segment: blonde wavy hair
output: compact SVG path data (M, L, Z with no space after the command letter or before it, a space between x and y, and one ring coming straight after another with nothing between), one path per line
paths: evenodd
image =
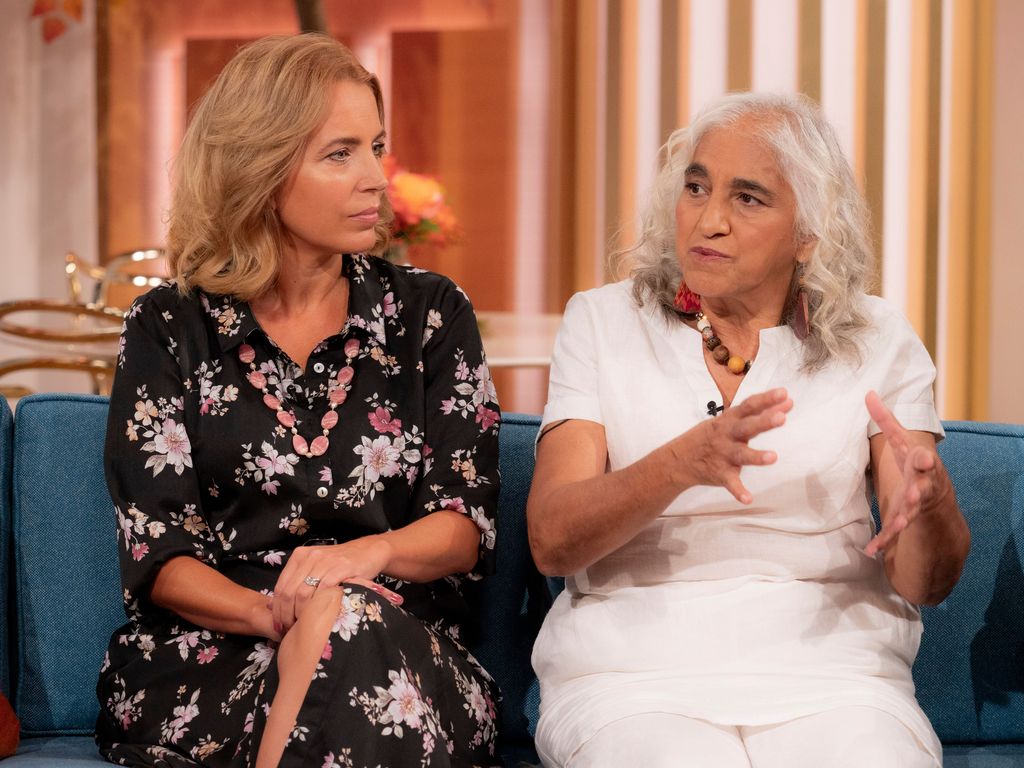
M834 132L818 106L805 96L784 94L733 93L707 106L688 127L674 131L661 151L661 167L642 219L641 235L635 246L612 256L614 270L634 278L634 297L639 305L653 299L669 318L680 318L672 302L683 276L675 248L675 207L683 188L685 172L702 137L712 130L730 126L745 117L759 119L757 134L773 152L782 176L794 191L796 203L794 243L811 242L810 253L801 273L810 309L810 331L803 345L803 370L817 370L835 357L858 363L862 355L858 338L870 322L860 306L860 297L873 285L874 265L868 210ZM783 318L792 325L799 275L795 269Z
M363 68L348 48L324 34L267 37L240 48L199 103L191 119L174 166L174 189L168 224L167 245L172 276L182 293L198 288L210 293L230 295L249 301L271 288L279 273L283 243L288 238L276 211L276 198L302 157L308 142L325 121L330 108L330 91L339 80L366 84L373 93L382 125L384 121L382 92L378 79ZM384 195L373 252L380 252L387 246L392 212Z

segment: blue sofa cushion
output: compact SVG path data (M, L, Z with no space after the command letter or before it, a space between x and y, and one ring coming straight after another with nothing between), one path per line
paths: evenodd
M532 745L531 722L535 722L539 701L530 660L533 641L551 601L545 584L532 561L526 532L525 506L534 468L534 441L540 417L504 413L499 438L501 490L497 528L497 572L481 582L468 585L467 593L473 612L473 621L466 629L470 649L485 668L495 677L504 695L500 710L502 752L507 761L536 759Z
M19 401L14 432L14 553L18 643L14 703L25 735L56 733L92 733L98 708L95 696L96 679L111 632L124 621L116 548L113 509L103 478L102 459L107 410L106 398L60 395L36 395Z
M962 578L952 593L940 606L923 609L924 634L914 670L918 698L944 743L975 744L1024 741L1024 527L1024 427L970 422L946 422L947 437L939 446L939 452L950 472L960 504L972 532L972 547Z
M10 657L14 642L12 605L9 599L10 586L13 582L13 563L11 558L12 544L12 532L10 503L11 497L11 472L13 419L6 399L0 396L0 621L4 622L0 630L0 693L7 697L11 696L10 673Z

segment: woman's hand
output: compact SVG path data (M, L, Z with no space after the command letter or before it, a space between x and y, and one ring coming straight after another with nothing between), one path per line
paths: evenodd
M758 435L784 424L787 412L794 406L785 389L779 388L752 396L739 405L725 410L721 416L703 421L679 438L682 451L679 456L680 466L687 475L686 486L703 485L724 487L742 504L751 504L753 497L740 480L740 470L747 465L762 466L774 463L777 459L776 452L757 450L749 446L749 441Z
M866 396L865 401L870 415L879 427L900 473L900 481L888 495L882 529L866 546L865 553L872 557L895 542L900 533L920 517L922 511L934 508L950 492L952 485L934 447L913 441L910 435L873 390Z
M288 631L298 618L317 589L335 587L343 583L359 584L380 594L396 605L401 604L402 597L372 581L387 567L390 545L381 536L367 536L337 545L298 547L294 550L278 579L268 605L272 613L274 630L282 635ZM307 583L307 578L315 584Z

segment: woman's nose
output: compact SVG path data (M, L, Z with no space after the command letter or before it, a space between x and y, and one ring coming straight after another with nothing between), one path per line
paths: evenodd
M707 202L702 211L699 223L701 234L706 237L711 237L728 233L730 228L727 203L712 196Z

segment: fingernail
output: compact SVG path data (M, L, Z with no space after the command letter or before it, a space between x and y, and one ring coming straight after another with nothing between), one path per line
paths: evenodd
M283 630L283 626L279 623L275 621L273 627L274 625L274 629L279 635Z

